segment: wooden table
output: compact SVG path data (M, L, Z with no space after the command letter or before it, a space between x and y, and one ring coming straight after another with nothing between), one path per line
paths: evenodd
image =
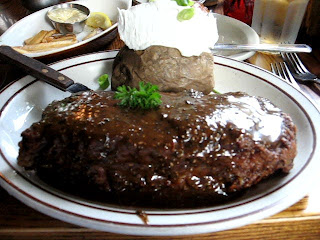
M25 240L76 239L93 239L97 240L102 239L119 239L123 240L136 239L147 239L151 240L162 239L178 239L209 240L224 239L245 240L261 239L266 240L277 239L297 239L320 240L320 201L319 178L315 183L313 188L307 196L289 208L275 215L243 227L221 232L182 237L142 237L122 235L98 231L77 226L57 220L42 214L26 206L11 196L4 190L0 187L0 239L7 240L21 239ZM18 5L19 0L0 0L0 34L11 25L8 22L12 23L30 12ZM17 70L14 67L0 61L0 87L14 79L26 74ZM308 67L320 77L320 49L314 49L313 54L300 55ZM280 60L279 56L257 53L247 61L268 70L271 62ZM304 91L317 102L320 108L320 99L319 95L311 90L312 85L306 87L302 86ZM105 48L107 49L118 49L124 45L118 37ZM4 24L4 19L8 20ZM15 11L11 11L14 7Z

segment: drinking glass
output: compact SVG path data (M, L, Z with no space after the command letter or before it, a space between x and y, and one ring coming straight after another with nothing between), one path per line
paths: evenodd
M309 0L255 0L253 14L252 24L252 28L257 32L260 37L261 43L295 43Z

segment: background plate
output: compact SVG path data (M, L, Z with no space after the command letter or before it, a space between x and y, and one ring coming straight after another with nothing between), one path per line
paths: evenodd
M219 37L218 43L231 44L259 44L260 40L258 35L251 27L244 23L236 19L226 16L219 14L214 14L217 19L217 25ZM215 54L217 55L226 56L236 60L244 60L249 58L254 55L254 51L249 52L243 51L216 51Z
M215 57L215 69L216 89L221 92L236 91L243 91L249 94L268 98L291 116L297 127L298 154L294 162L294 167L288 175L276 177L263 182L254 187L243 196L225 204L205 208L169 210L157 209L142 209L148 216L149 222L147 226L136 213L136 209L86 200L55 189L39 180L36 176L30 175L17 165L18 143L21 139L20 134L34 122L40 120L42 111L51 101L63 98L70 95L44 83L36 80L32 77L27 76L11 84L1 91L0 98L0 185L11 194L27 205L43 213L67 222L90 228L117 233L139 235L179 235L205 233L224 230L239 227L269 216L285 209L299 200L307 194L308 188L314 186L314 179L317 175L320 168L320 146L319 142L320 128L320 113L310 100L302 93L269 72L245 63L223 57ZM104 73L111 74L113 60L117 51L90 54L55 63L52 67L93 89L98 89L98 77Z
M101 12L106 13L114 24L109 28L89 39L82 41L81 40L93 29L89 27L87 25L82 33L77 34L78 43L65 47L43 52L26 54L27 56L37 58L46 59L50 57L54 60L90 52L100 50L107 45L108 42L115 38L117 33L118 9L127 9L131 7L132 1L130 0L81 0L72 2L70 3L76 3L84 5L89 8L91 12ZM47 11L54 6L49 7L33 13L20 20L10 27L0 38L0 45L18 46L22 46L25 39L27 39L33 36L41 30L52 30L53 26L46 16Z

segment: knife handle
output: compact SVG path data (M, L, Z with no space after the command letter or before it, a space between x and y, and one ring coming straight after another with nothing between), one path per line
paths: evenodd
M29 74L38 79L46 82L64 91L71 85L75 82L68 77L53 69L39 61L35 59L26 56L16 51L9 46L0 46L0 58L24 70Z

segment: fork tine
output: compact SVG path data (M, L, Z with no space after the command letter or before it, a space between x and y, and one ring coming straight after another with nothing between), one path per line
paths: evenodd
M295 88L300 89L300 87L294 78L289 69L286 63L284 62L282 63L280 63L280 65L282 69L282 70L286 76L286 80L287 78L288 80Z
M288 82L289 81L286 77L284 73L281 69L280 64L276 63L275 62L275 67L278 74L277 75L281 77L286 81Z
M298 65L292 57L293 56L287 53L281 53L282 58L288 61L290 65L298 75L301 71L299 70L302 70L298 68Z
M306 70L306 68L302 62L297 54L298 53L291 53L294 58L294 60L295 58L297 62L301 69L305 72L309 72L307 68Z
M298 73L303 73L303 71L300 66L296 59L292 53L291 53L289 54L288 54L292 60L294 64L294 65L298 70L297 74Z
M280 62L279 64L278 62L278 67L281 73L281 74L286 81L289 82L290 82L290 81L284 67L283 68L283 64Z
M276 75L278 75L274 67L273 63L270 63L271 71Z
M280 68L277 62L273 63L270 63L271 69L272 72L276 75L280 77L285 81L288 81L288 79L285 79L281 70L280 69Z

